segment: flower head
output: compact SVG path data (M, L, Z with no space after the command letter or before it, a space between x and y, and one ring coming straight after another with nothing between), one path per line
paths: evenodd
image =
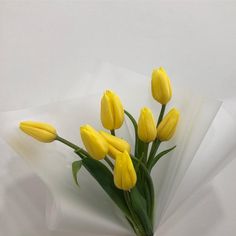
M102 131L100 131L100 133L105 139L108 143L109 144L108 149L108 155L115 159L118 154L125 151L126 150L129 154L130 152L130 144L126 141L125 140L118 137L112 135L106 132Z
M122 126L124 119L124 111L123 106L121 102L119 97L113 92L109 90L107 90L104 94L101 101L101 120L103 127L109 130L114 130L119 128Z
M55 140L57 136L57 133L55 128L49 124L40 122L28 121L22 121L24 122L20 122L19 127L23 132L31 136L39 141L47 143L51 142Z
M156 139L156 122L153 115L152 111L149 108L145 107L141 109L141 110L138 122L138 136L140 140L146 143L148 143Z
M159 125L158 124L157 131L157 139L159 139L161 141L166 141L172 138L173 135L176 129L178 123L179 117L179 112L176 108L172 108L163 119Z
M152 95L155 100L162 104L167 104L171 98L172 96L172 90L170 80L167 74L163 68L161 67L158 69L154 69L152 75L152 80L151 84L152 90Z
M114 174L114 182L117 188L127 191L134 187L136 183L137 179L136 173L131 159L127 151L123 151L125 152L118 154L115 161Z
M85 147L88 152L94 159L99 160L103 159L107 154L108 152L108 144L101 134L94 129L94 128L89 125L85 125L85 126L80 127L80 132L83 143Z

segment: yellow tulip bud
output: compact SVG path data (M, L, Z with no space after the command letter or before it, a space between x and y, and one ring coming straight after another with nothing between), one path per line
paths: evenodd
M51 142L55 140L57 136L57 133L55 128L49 124L40 122L28 121L22 121L24 122L20 122L19 128L25 133L31 136L39 141L47 143Z
M172 138L173 135L176 129L177 124L179 119L179 111L176 109L174 108L170 110L167 115L166 115L158 126L157 129L157 139L159 139L161 141L166 141Z
M168 103L170 100L172 96L172 90L170 80L167 74L163 68L161 67L158 69L154 69L152 75L152 83L151 81L152 89L152 94L153 98L163 105Z
M124 152L126 150L129 154L130 152L130 144L126 141L125 140L112 135L106 132L102 131L100 131L100 133L105 139L108 142L109 146L108 150L109 148L108 154L114 159L117 157L115 156L121 152Z
M108 155L115 160L117 155L119 155L121 152L117 149L111 145L109 143L108 150Z
M156 137L156 122L153 115L152 111L149 108L145 107L141 109L141 110L138 122L138 136L140 140L146 143L153 141Z
M107 90L104 94L101 101L101 120L103 127L109 130L114 130L119 128L122 126L124 119L124 111L123 106L120 100L120 99L114 92Z
M108 152L108 144L104 138L92 127L90 125L86 125L81 127L80 128L80 132L83 143L85 147L88 152L94 159L99 160L103 159L107 154Z
M135 186L137 179L136 173L131 159L127 151L126 151L122 153L121 153L116 157L114 169L114 183L117 188L128 191L129 190Z

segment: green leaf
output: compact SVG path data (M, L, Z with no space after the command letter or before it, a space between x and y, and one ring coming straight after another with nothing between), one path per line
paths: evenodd
M119 190L114 184L113 178L113 174L111 172L105 165L98 161L91 158L86 158L84 159L83 160L83 165L87 170L96 180L103 189L116 204L124 213L126 216L130 217L130 213L126 205L126 203L123 195L123 191ZM75 152L79 155L76 150Z
M174 149L176 146L173 147L162 152L157 155L152 161L150 165L149 170L151 170L157 162L162 157Z
M131 203L134 210L143 226L145 231L145 235L149 236L153 235L153 229L151 220L148 215L146 210L147 208L146 201L140 193L136 187L130 191L130 193Z
M76 161L72 163L72 172L74 180L77 186L78 185L79 186L77 177L77 173L78 173L83 163L83 160L79 160L81 161Z

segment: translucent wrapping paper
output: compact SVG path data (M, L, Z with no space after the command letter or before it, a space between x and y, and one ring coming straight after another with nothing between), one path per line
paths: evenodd
M82 146L79 131L80 125L90 124L98 129L102 129L100 122L100 100L104 89L112 89L119 95L126 110L138 118L140 109L144 106L151 108L157 117L161 106L152 98L150 88L150 76L143 76L128 70L105 64L96 74L85 77L83 88L78 87L78 97L72 99L29 109L0 113L0 120L1 124L0 132L3 139L13 148L17 155L25 160L47 185L52 197L49 198L46 211L47 221L50 229L71 232L79 232L79 235L132 235L132 230L123 218L119 210L90 175L82 168L78 176L80 188L75 185L71 173L71 162L79 158L71 149L57 142L49 144L40 143L18 130L18 123L23 120L32 120L41 121L53 124L57 129L59 135ZM156 210L155 231L159 224L169 218L183 201L195 190L218 172L227 162L227 157L236 145L236 126L232 117L224 108L221 102L208 99L178 86L178 82L171 78L173 85L173 99L167 107L167 112L173 105L180 110L180 121L175 137L169 142L163 143L160 150L177 145L176 149L158 162L152 173L156 194ZM127 118L124 126L116 134L134 144L134 132L130 122ZM77 85L73 85L74 90Z

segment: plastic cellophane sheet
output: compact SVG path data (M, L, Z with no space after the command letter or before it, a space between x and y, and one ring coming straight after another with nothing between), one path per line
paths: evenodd
M62 101L28 109L5 112L0 113L0 134L2 138L1 145L9 150L9 155L2 158L1 162L1 174L6 180L6 185L12 184L16 186L20 175L24 174L24 163L28 164L33 172L41 178L48 188L48 199L45 211L47 224L50 229L65 232L76 232L80 235L132 235L132 230L125 220L120 211L86 170L82 168L78 175L79 187L75 185L71 171L71 163L79 158L71 149L58 142L47 144L38 142L20 131L18 127L20 121L31 120L46 122L56 127L59 135L77 144L82 146L79 130L80 125L90 124L97 129L103 129L100 120L100 101L103 91L110 88L119 95L126 110L138 118L140 110L144 105L151 108L157 118L161 107L151 96L150 76L144 76L125 69L110 65L105 63L97 73L86 77L82 87L78 86L78 96L73 99ZM166 109L166 113L174 106L180 110L181 117L175 136L171 141L162 143L160 150L177 145L176 149L158 162L152 172L156 195L155 228L155 233L159 225L170 217L182 203L196 190L212 177L218 173L228 161L229 156L236 144L236 125L231 115L227 110L222 102L207 98L178 86L178 81L172 79L173 89L173 97ZM116 132L118 136L124 138L134 146L134 130L127 116L123 127ZM18 221L19 225L30 227L29 219L19 216ZM28 206L31 217L37 218L37 208ZM28 196L22 190L21 197L23 203L27 203ZM2 195L4 195L4 190L2 185ZM32 186L32 191L38 187ZM23 210L22 204L18 210ZM76 89L76 83L72 89Z

